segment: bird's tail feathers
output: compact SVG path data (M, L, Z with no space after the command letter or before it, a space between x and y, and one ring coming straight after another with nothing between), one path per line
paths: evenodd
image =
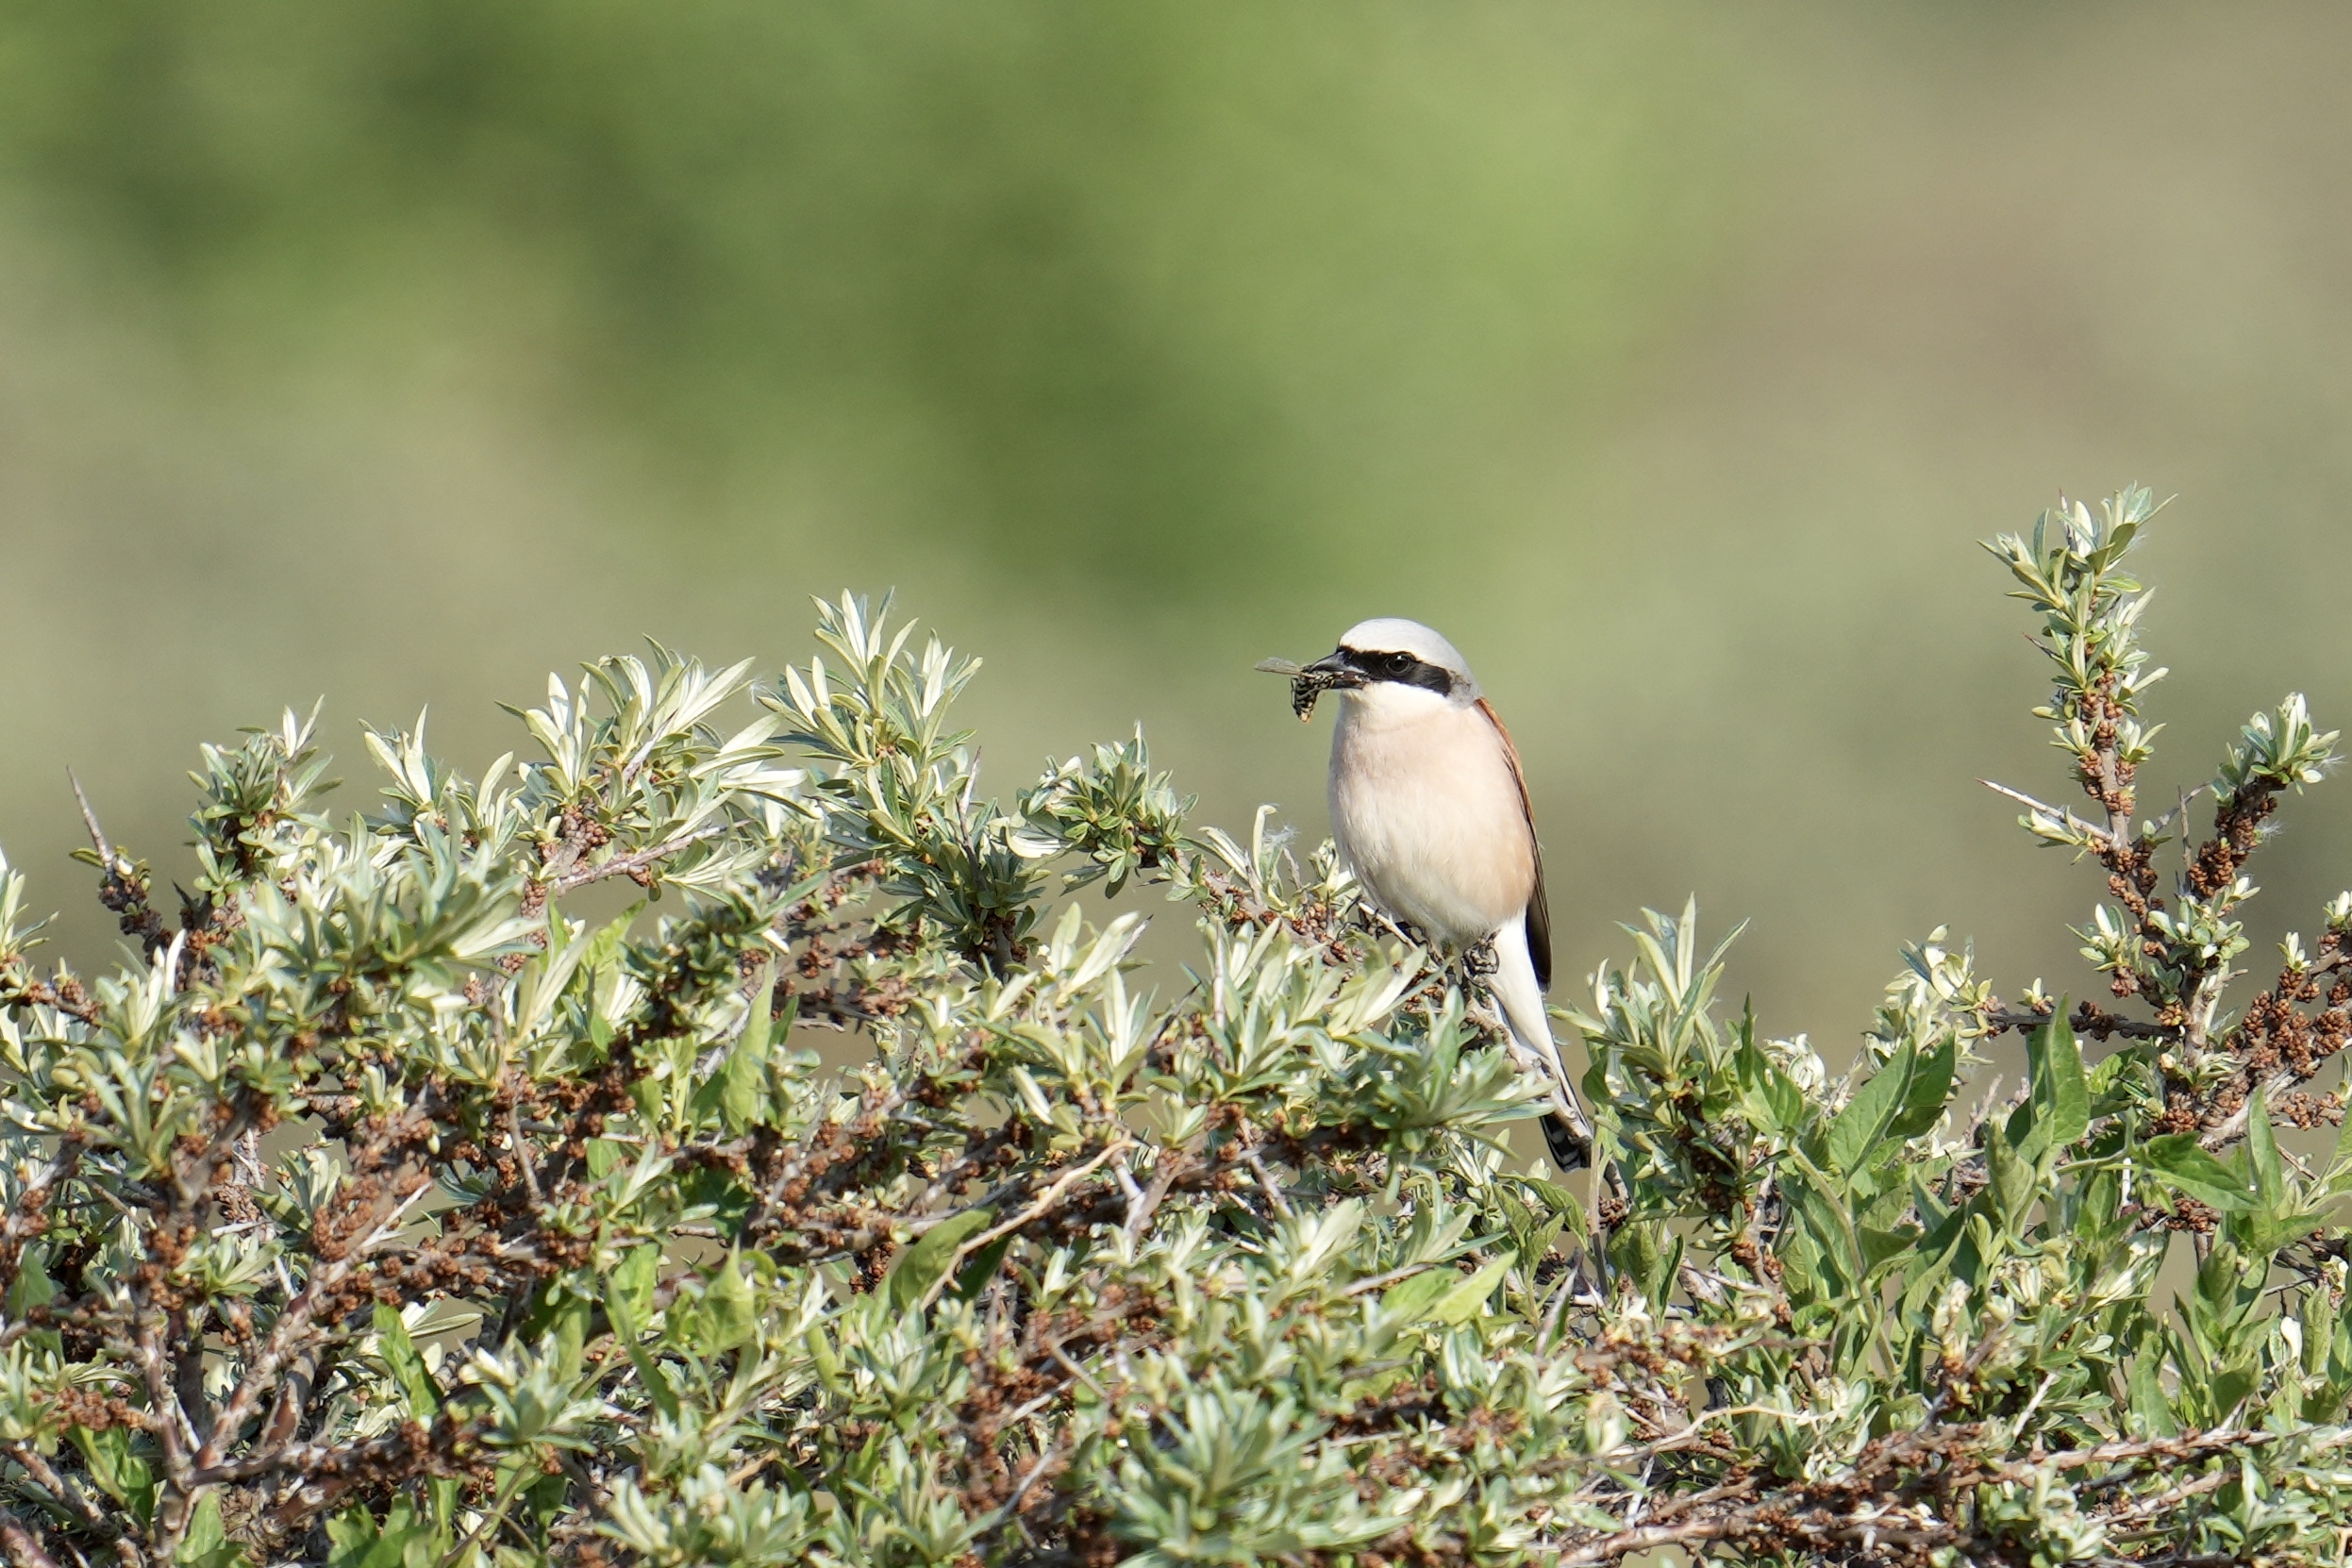
M1564 1172L1583 1168L1591 1162L1592 1129L1552 1033L1527 943L1523 920L1516 917L1494 933L1493 943L1497 964L1489 983L1508 1027L1514 1058L1543 1074L1552 1086L1552 1111L1543 1118L1543 1129L1554 1161Z

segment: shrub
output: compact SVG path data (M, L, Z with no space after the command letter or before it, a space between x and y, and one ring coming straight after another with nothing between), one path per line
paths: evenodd
M2333 759L2297 697L2249 723L2210 785L2211 836L2135 815L2147 670L2125 557L2151 508L2138 491L1997 542L2057 675L2047 708L2091 810L2026 801L2029 831L2098 864L2108 895L2081 934L2109 1001L2000 1000L1941 933L1912 949L1849 1074L1715 1002L1725 959L1689 911L1632 929L1633 963L1601 970L1582 1014L1601 1169L1573 1192L1512 1159L1505 1135L1540 1109L1449 974L1365 920L1328 847L1297 859L1261 814L1246 841L1200 827L1137 738L1057 766L1008 806L984 799L948 709L976 667L848 599L820 608L821 657L768 686L667 653L604 659L520 718L540 756L464 777L406 733L366 736L386 781L373 813L330 817L313 723L293 717L203 757L194 879L167 914L146 869L90 824L100 891L134 951L103 977L36 966L19 875L0 882L0 1038L8 1212L0 1243L0 1545L13 1563L460 1565L490 1563L1602 1562L1668 1544L1763 1561L2334 1562L2352 1502L2352 1319L2345 1314L2347 1150L2307 1169L2274 1129L2341 1121L2342 1096L2313 1090L2352 1030L2352 894L2235 1015L2223 1009L2265 824ZM1134 912L1090 926L1075 891L1159 891L1199 923L1198 965L1162 995L1139 989ZM2024 1036L2027 1087L2002 1101L1971 1088L1993 1039ZM802 1046L814 1029L850 1030L859 1064L836 1074Z

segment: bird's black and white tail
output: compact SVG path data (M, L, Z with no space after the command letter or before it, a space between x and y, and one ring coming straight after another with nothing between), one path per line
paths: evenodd
M1543 999L1543 988L1531 954L1524 914L1504 925L1492 938L1497 965L1489 984L1510 1031L1512 1052L1523 1067L1539 1071L1551 1082L1553 1109L1542 1121L1553 1161L1565 1173L1591 1164L1592 1126L1581 1105L1551 1031Z

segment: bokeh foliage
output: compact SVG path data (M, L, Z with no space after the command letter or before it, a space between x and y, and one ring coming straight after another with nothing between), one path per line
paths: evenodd
M1065 575L1146 574L1169 587L1208 585L1221 551L1278 552L1297 571L1342 536L1420 521L1350 470L1365 454L1361 425L1459 419L1492 409L1493 388L1466 401L1462 378L1500 375L1533 393L1624 354L1708 253L1691 244L1724 177L1691 165L1705 98L1676 80L1701 56L1665 26L1599 7L1514 8L1444 25L1407 6L1094 8L1035 0L971 8L902 0L848 8L708 0L670 7L367 3L326 13L275 0L209 7L29 5L0 25L0 168L47 220L90 234L206 353L252 363L322 328L398 331L423 289L480 330L522 335L545 376L689 472L711 475L842 439L881 442L912 484L949 483L960 529ZM1450 338L1445 356L1396 385L1398 341Z
M0 1547L18 1568L82 1561L476 1563L1607 1562L1665 1545L1785 1563L2336 1562L2352 1511L2352 1319L2338 1205L2352 1189L2352 1139L2305 1162L2278 1133L2344 1121L2344 1046L2352 1037L2352 893L2243 1006L2225 1007L2271 817L2336 761L2298 695L2254 718L2222 755L2202 835L2189 801L2144 821L2134 791L2153 741L2129 553L2154 508L2137 490L1996 542L2055 670L2046 718L2093 815L2028 798L2026 828L2097 867L2107 899L2077 933L2113 1006L1994 990L1941 931L1912 949L1850 1072L1719 1002L1727 944L1703 941L1696 912L1649 917L1572 1020L1587 1049L1598 1168L1575 1190L1516 1164L1508 1139L1542 1098L1488 1040L1461 979L1367 921L1327 845L1300 859L1261 813L1247 840L1201 826L1136 738L1073 758L1007 802L981 795L950 708L976 666L852 597L821 607L822 655L769 682L671 654L602 659L518 716L529 744L471 778L430 758L419 729L367 735L383 782L369 811L334 816L312 724L295 715L202 758L198 877L169 912L148 870L88 822L101 900L133 944L126 963L93 978L41 964L18 875L0 880L0 1038L8 1213L0 1243ZM1080 890L1155 889L1195 921L1198 958L1180 984L1144 990L1133 912L1091 926ZM871 1058L831 1073L801 1041L820 1025L860 1030ZM2005 1032L2027 1037L2025 1083L2005 1094L1982 1050ZM585 917L590 889L631 881L645 894L617 917Z
M2331 712L2352 700L2351 634L2326 593L2344 575L2352 225L2335 195L2352 121L2328 64L2352 44L2338 9L2261 0L2245 26L2197 5L1492 4L1163 8L672 6L68 5L0 7L0 620L36 652L1 677L0 829L78 959L102 962L112 937L54 881L75 837L61 774L75 766L110 823L185 881L175 780L198 742L325 692L328 725L402 723L426 702L452 756L501 749L494 700L640 635L786 658L809 591L900 587L998 671L967 699L1007 779L1144 717L1159 753L1228 823L1270 798L1313 831L1321 759L1256 699L1257 659L1314 654L1366 613L1412 613L1463 645L1522 742L1559 878L1562 969L1585 974L1610 949L1615 916L1673 888L1747 912L1759 1003L1828 1039L1860 1028L1876 953L1943 918L1978 931L2004 974L2066 963L2057 876L2006 868L2006 815L1970 781L2027 765L2006 714L2013 634L1991 605L1934 591L2016 496L2160 469L2190 497L2158 541L2163 629L2193 653L2167 701L2203 732L2292 682ZM2352 850L2352 817L2307 817L2314 865ZM2331 890L2273 881L2298 907Z

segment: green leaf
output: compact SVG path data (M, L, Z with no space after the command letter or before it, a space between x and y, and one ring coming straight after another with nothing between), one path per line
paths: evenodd
M592 1043L601 1050L609 1047L614 1034L614 1021L606 1017L594 1000L605 989L597 981L618 964L629 928L646 901L639 900L623 913L604 926L588 942L577 972L588 976L591 1000L589 1033Z
M976 1299L995 1276L1007 1253L1016 1238L1009 1233L974 1253L957 1276L953 1291L959 1299L970 1300Z
M70 1436L83 1455L92 1478L109 1496L128 1509L143 1528L152 1516L155 1484L149 1462L133 1449L133 1431L120 1426L97 1430L76 1426L68 1429Z
M1784 1172L1784 1194L1793 1211L1819 1247L1822 1265L1835 1272L1834 1288L1843 1289L1859 1281L1863 1267L1859 1238L1851 1229L1851 1215L1831 1179L1798 1156L1792 1170Z
M1640 1287L1653 1302L1661 1306L1670 1294L1684 1245L1663 1220L1636 1219L1620 1224L1608 1241L1607 1255L1612 1265Z
M1531 1209L1498 1189L1494 1201L1501 1213L1513 1243L1514 1249L1523 1256L1534 1256L1531 1244L1537 1222Z
M652 1318L660 1260L660 1247L648 1241L632 1249L605 1279L604 1298L615 1335L625 1348L648 1393L663 1414L674 1418L679 1413L678 1398L651 1352L642 1341Z
M2334 1145L2331 1164L2346 1178L2352 1178L2352 1114L2344 1117ZM2352 1097L2352 1082L2347 1082L2343 1091L2347 1097Z
M1552 1218L1534 1231L1528 1244L1521 1251L1520 1256L1531 1260L1539 1260L1550 1253L1565 1227L1567 1213L1562 1211L1554 1214Z
M772 1006L777 966L772 962L763 968L760 987L750 1002L746 1024L717 1076L714 1097L726 1127L737 1134L765 1122L768 1109L768 1073L773 1027ZM790 998L784 1026L788 1033L798 999Z
M1520 1184L1535 1193L1554 1210L1563 1212L1581 1209L1581 1205L1571 1191L1558 1183L1537 1177L1523 1177Z
M1886 1129L1886 1137L1909 1139L1931 1129L1943 1114L1957 1068L1957 1036L1947 1032L1932 1053L1915 1062L1902 1103Z
M2177 1435L2179 1428L2160 1379L2163 1363L2160 1340L2152 1340L2132 1361L2127 1379L2128 1407L2134 1431L2141 1436L2168 1437Z
M2250 1357L2233 1362L2214 1374L2208 1387L2207 1397L2210 1419L2217 1424L2226 1421L2254 1393L2260 1382L2260 1366Z
M432 1562L433 1526L419 1517L408 1497L401 1496L392 1503L380 1526L364 1507L354 1507L327 1523L330 1550L326 1560L328 1568L414 1568L415 1564Z
M217 1492L207 1492L192 1511L175 1558L180 1563L199 1561L226 1540L220 1514Z
M729 1053L721 1070L718 1104L724 1125L730 1134L740 1134L762 1123L767 1106L767 1060L763 1046L756 1050L750 1040L741 1041Z
M1915 1048L1907 1043L1881 1069L1857 1091L1834 1119L1828 1133L1828 1158L1837 1170L1850 1174L1862 1168L1898 1109L1904 1106L1916 1061Z
M1804 1128L1806 1103L1803 1092L1752 1040L1743 1040L1733 1058L1743 1109L1749 1122L1760 1132L1791 1138Z
M2248 1103L2246 1145L2255 1183L2264 1211L2275 1213L2281 1209L2288 1194L2286 1178L2261 1088L2258 1084Z
M2090 1095L2077 1039L2064 1016L2063 998L2050 1022L2029 1033L2027 1043L2031 1098L2037 1126L2048 1128L2047 1146L2053 1149L2065 1149L2084 1135L2090 1123Z
M1424 1315L1450 1326L1464 1323L1481 1310L1488 1297L1506 1276L1516 1259L1514 1254L1505 1254L1453 1286L1436 1298ZM1432 1271L1442 1275L1446 1271Z
M754 1291L741 1258L730 1256L714 1273L705 1288L702 1303L708 1329L704 1343L709 1351L722 1351L755 1341L759 1331Z
M656 1243L646 1242L632 1249L606 1277L604 1294L608 1311L617 1329L627 1338L642 1334L651 1320L661 1250Z
M57 1293L57 1286L45 1270L46 1245L35 1243L25 1247L20 1256L17 1276L5 1296L5 1311L10 1319L22 1319L33 1308L48 1304Z
M33 1308L45 1305L57 1295L57 1286L45 1269L46 1244L38 1243L25 1246L21 1254L17 1277L0 1301L0 1307L10 1320L22 1321ZM56 1328L34 1330L26 1336L30 1343L55 1354L61 1352L62 1336Z
M1942 1217L1914 1243L1905 1273L1906 1283L1902 1300L1906 1311L1923 1311L1950 1272L1950 1262L1966 1231L1971 1210L1968 1205L1961 1205L1943 1213Z
M2115 1051L2087 1070L2087 1084L2093 1098L2094 1113L2105 1113L2099 1109L2106 1106L2108 1112L2122 1108L2113 1103L2115 1096L2128 1092L2127 1076L2135 1058L2129 1051Z
M1909 1251L1924 1236L1921 1227L1905 1224L1887 1230L1864 1226L1860 1230L1865 1275L1875 1272L1881 1264Z
M599 927L593 936L588 939L580 962L580 972L591 973L610 968L619 957L629 928L638 914L644 907L644 900L639 900L619 915Z
M952 1216L932 1227L907 1248L893 1263L886 1281L890 1303L902 1312L920 1304L948 1271L962 1242L989 1227L993 1214L985 1209L974 1209Z
M1434 1265L1390 1287L1382 1295L1380 1305L1383 1315L1417 1322L1426 1317L1432 1305L1461 1282L1462 1277L1458 1271L1443 1265Z
M2139 1167L2169 1186L2219 1210L2246 1211L2255 1206L2248 1181L2201 1147L2194 1134L2179 1133L2150 1140L2136 1151Z
M2008 1134L1996 1121L1986 1126L1989 1190L2001 1228L2012 1237L2022 1235L2026 1220L2041 1189L2036 1164L2027 1154L2013 1146ZM2041 1128L2036 1126L2034 1142L2039 1144Z
M764 1063L767 1058L773 1024L772 1008L778 965L771 954L770 960L762 966L760 986L750 1000L745 1026L736 1046L739 1052L746 1051L755 1059Z
M689 1206L709 1205L711 1222L730 1243L739 1239L751 1209L751 1193L730 1170L717 1166L703 1166L688 1174L678 1185L678 1192Z
M248 1560L242 1549L227 1540L220 1507L220 1493L209 1490L192 1510L187 1529L175 1555L175 1561L188 1568L239 1568Z
M374 1309L374 1324L379 1342L379 1354L397 1387L401 1390L413 1418L428 1423L441 1408L440 1393L414 1346L399 1309L388 1304L378 1304Z
M579 1371L593 1304L592 1299L568 1289L563 1293L559 1309L552 1314L549 1326L554 1346L558 1353L557 1366L564 1378L575 1377Z

